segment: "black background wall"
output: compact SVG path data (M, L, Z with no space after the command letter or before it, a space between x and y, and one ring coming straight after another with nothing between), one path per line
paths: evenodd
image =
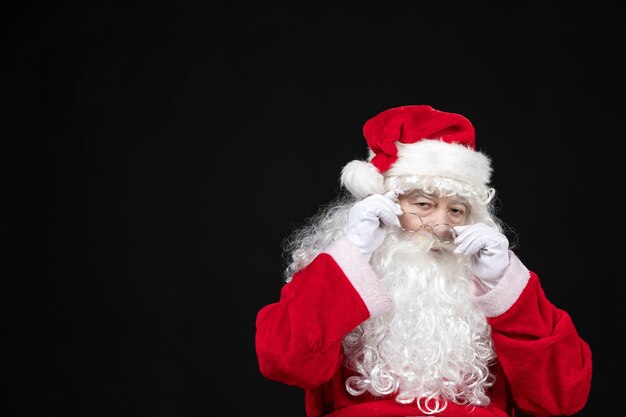
M258 370L254 348L254 316L263 305L277 300L282 281L281 239L337 193L340 170L347 162L367 156L361 129L366 119L387 108L407 104L425 104L467 116L476 125L478 148L492 157L501 217L518 232L517 254L527 266L537 272L552 303L568 311L594 352L594 378L589 403L579 416L595 416L603 410L615 410L621 386L611 381L623 375L622 353L624 279L618 269L623 216L621 176L624 129L624 35L618 10L598 3L559 7L533 3L411 2L276 6L197 1L107 2L24 2L3 2L1 34L2 160L2 283L3 355L1 416L194 416L218 414L304 416L301 390L263 379Z

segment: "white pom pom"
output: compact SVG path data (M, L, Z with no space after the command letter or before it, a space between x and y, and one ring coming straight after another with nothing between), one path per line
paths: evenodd
M364 198L372 194L384 194L384 177L375 166L368 162L360 160L354 160L345 165L341 174L341 185L345 187L351 194L360 199Z

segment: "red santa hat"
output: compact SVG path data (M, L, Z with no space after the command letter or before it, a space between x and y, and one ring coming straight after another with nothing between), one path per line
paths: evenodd
M383 193L390 188L389 183L397 183L399 178L434 177L457 182L463 186L474 189L487 189L492 171L490 159L475 149L475 131L470 121L462 115L440 111L426 105L409 105L386 110L368 120L363 127L363 133L369 148L369 160L352 160L342 169L341 184L359 199L375 193Z

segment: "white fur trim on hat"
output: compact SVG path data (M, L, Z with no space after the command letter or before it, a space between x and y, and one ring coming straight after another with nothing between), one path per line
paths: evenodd
M358 160L349 162L342 170L341 179L341 184L357 198L362 198L375 193L381 194L385 192L385 180L398 177L416 176L449 178L477 189L487 187L489 183L492 171L490 159L485 155L464 145L445 142L441 140L429 140L425 139L414 143L396 143L398 155L397 159L387 171L381 174L375 166L368 162ZM374 155L370 153L370 160Z
M341 183L351 194L360 199L364 198L372 194L384 194L384 177L375 166L368 162L360 160L355 160L348 163L343 169L341 175Z
M490 182L491 170L490 159L485 155L466 146L455 143L449 143L439 140L422 140L411 144L397 143L398 158L388 170L384 173L385 177L404 176L438 176L453 179L475 187L485 186Z

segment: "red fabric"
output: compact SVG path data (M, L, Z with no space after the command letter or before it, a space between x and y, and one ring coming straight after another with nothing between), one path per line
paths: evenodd
M282 288L279 300L262 308L257 315L256 349L260 371L268 379L303 388L305 392L305 409L307 417L394 417L420 414L415 405L400 405L391 398L374 398L370 395L352 396L345 391L344 381L348 374L341 364L341 339L351 330L370 316L366 306L332 257L322 253L306 268L295 275L293 280ZM489 394L492 401L489 406L470 408L451 404L438 416L514 416L514 408L534 416L569 415L580 410L586 402L589 393L591 376L591 352L589 346L579 337L569 316L546 299L535 273L531 273L530 281L517 301L505 314L489 320L499 361L494 367L496 382Z
M371 118L364 124L363 133L370 149L376 154L371 162L382 173L389 169L397 159L396 141L403 143L413 143L423 139L439 139L449 143L459 143L475 149L475 135L474 128L470 121L462 115L440 111L426 105L411 105L388 109Z
M332 258L326 254L322 254L304 271L294 276L293 280L281 289L281 302L264 307L258 314L257 323L256 344L261 372L268 378L307 389L313 389L330 380L339 367L342 337L369 317L369 311L350 282Z
M589 395L592 372L592 357L589 345L580 338L570 317L566 312L557 308L547 300L536 276L534 274L518 301L506 312L500 316L489 320L492 329L494 343L499 360L503 367L506 380L510 382L510 393L517 406L534 416L563 415L571 415L581 410L585 404Z

